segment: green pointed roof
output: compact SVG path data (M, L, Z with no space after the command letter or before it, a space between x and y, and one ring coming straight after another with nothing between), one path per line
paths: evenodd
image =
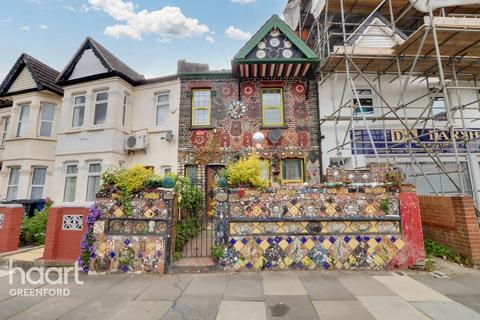
M285 62L308 63L313 63L318 62L318 58L314 51L308 47L308 45L298 37L286 23L277 15L273 15L239 51L233 58L233 63L266 63ZM301 58L291 58L289 59L281 57L273 59L248 59L247 57L251 51L255 49L259 42L263 40L265 37L273 28L276 28L285 35L286 38L293 43L304 56Z

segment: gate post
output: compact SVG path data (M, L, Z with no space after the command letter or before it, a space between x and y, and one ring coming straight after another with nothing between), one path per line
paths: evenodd
M228 189L220 189L216 191L215 199L217 203L215 210L215 217L214 221L215 225L215 245L223 245L227 244L228 238L228 216L229 212L228 195Z
M18 249L23 212L23 206L19 204L5 204L0 207L0 253L9 252L14 251Z

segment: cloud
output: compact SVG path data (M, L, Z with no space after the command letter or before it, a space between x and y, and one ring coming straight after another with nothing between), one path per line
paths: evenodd
M11 22L11 18L9 17L5 18L1 20L2 23L6 23Z
M21 25L20 30L25 31L30 31L30 27L28 26L22 26Z
M39 26L41 30L48 30L49 28L49 26L44 24L40 24Z
M229 0L233 3L237 3L242 5L256 2L256 0Z
M215 44L215 39L211 36L209 35L208 34L205 38L206 41L213 44L214 42Z
M72 5L63 5L62 8L73 12L85 13L89 11L90 11L90 9L87 5L83 4L82 5L77 7L73 7Z
M185 17L179 7L166 6L161 9L152 11L144 10L135 12L137 5L131 2L125 2L122 0L88 0L93 9L103 11L118 21L124 22L124 24L116 24L105 28L104 33L109 36L116 38L128 37L132 39L141 40L143 34L156 34L162 41L174 37L180 38L185 37L202 36L210 31L206 25L200 23L198 19Z
M248 40L252 37L251 33L243 31L239 29L232 26L229 26L225 31L225 35L229 38L237 40Z

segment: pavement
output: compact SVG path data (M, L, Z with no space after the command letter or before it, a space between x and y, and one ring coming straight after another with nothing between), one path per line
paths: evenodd
M382 319L395 320L438 319L473 320L480 319L480 270L458 271L443 267L442 272L448 276L440 279L429 273L416 271L396 272L299 271L244 273L179 274L157 275L115 274L90 276L81 275L82 284L75 284L70 277L67 285L21 285L19 272L12 275L13 285L9 284L8 272L0 269L0 319L176 319L226 319L231 320L302 319L343 320ZM12 289L17 293L19 288L56 289L69 289L69 296L10 296Z

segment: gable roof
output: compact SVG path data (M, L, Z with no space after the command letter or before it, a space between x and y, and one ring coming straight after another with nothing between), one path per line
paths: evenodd
M386 47L392 47L396 44L401 43L408 37L400 30L396 28L395 40L391 38L393 31L392 25L390 21L381 14L377 12L370 16L371 17L362 23L353 33L350 40L351 44L355 43L358 45L362 42L378 43L377 47L378 46L382 47L381 42L382 40ZM385 35L384 37L380 36L370 36L369 38L369 33L374 34L379 31ZM371 41L365 41L362 39L367 39ZM391 46L386 46L387 44L391 44Z
M63 89L56 82L59 72L27 54L23 53L17 60L0 86L0 96L6 96L27 91L48 90L59 95L63 95ZM37 87L34 88L17 92L8 92L10 88L24 68L27 68L31 75Z
M233 61L238 63L239 62L246 62L247 56L270 31L274 28L276 28L284 34L288 40L292 42L300 51L305 57L296 60L303 60L303 62L309 61L314 62L318 61L318 58L314 51L308 47L308 45L300 39L284 21L277 15L273 15L255 34L239 51L234 57Z
M145 80L145 77L132 69L104 47L90 37L87 37L82 44L73 57L58 77L57 79L58 83L79 82L91 77L85 77L69 81L69 79L76 65L82 56L85 50L92 49L97 58L101 61L102 64L108 71L99 75L93 75L103 77L118 76L133 84L137 82Z

